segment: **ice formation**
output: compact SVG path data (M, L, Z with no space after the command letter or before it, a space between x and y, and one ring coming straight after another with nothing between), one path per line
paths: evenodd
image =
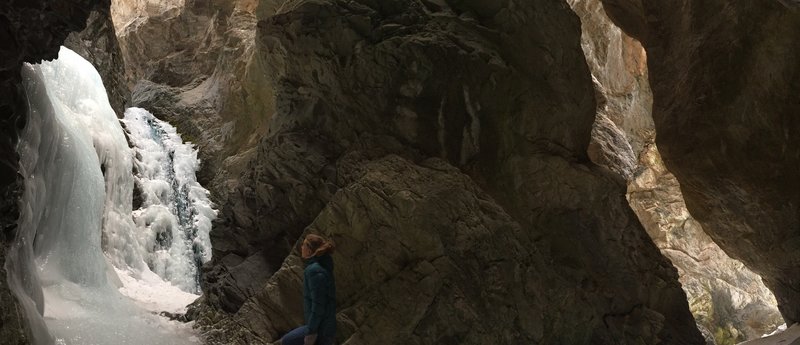
M29 118L18 147L25 188L22 200L17 239L7 255L6 267L11 288L23 305L37 344L194 344L198 342L189 326L169 321L155 314L159 311L179 312L197 296L198 265L210 259L209 229L215 213L204 189L196 182L194 174L200 165L192 145L183 144L174 129L140 108L128 110L126 119L135 148L130 149L120 123L110 106L100 76L91 64L70 50L62 48L57 60L36 65L26 65L23 72L24 83L29 102ZM138 179L145 191L144 209L133 211L134 165L139 169ZM138 131L146 127L137 118L144 118L151 133Z
M150 249L144 259L153 271L189 292L199 292L199 267L211 257L209 233L212 220L216 215L208 198L208 192L196 180L195 173L199 168L196 150L190 145L184 144L173 126L156 118L146 110L139 108L129 108L125 113L124 122L131 135L131 140L136 150L137 180L143 195L143 207L133 213L138 226L150 230L142 232L141 245Z

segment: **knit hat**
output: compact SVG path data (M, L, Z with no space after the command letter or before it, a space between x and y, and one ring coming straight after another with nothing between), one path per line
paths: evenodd
M313 254L308 257L304 257L304 259L309 259L310 257L321 256L327 254L332 254L335 248L335 244L331 241L317 235L310 234L305 237L302 245L307 247Z

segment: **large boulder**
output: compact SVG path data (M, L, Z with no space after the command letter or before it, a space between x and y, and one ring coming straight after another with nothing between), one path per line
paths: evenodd
M567 253L540 252L541 239L520 225L466 175L440 159L427 159L416 163L393 154L372 161L356 150L342 158L338 167L343 185L306 231L330 236L339 244L335 256L339 311L339 341L346 344L419 344L442 343L479 344L495 341L505 343L566 343L573 344L657 342L672 343L702 343L678 334L659 334L668 323L661 314L644 305L619 313L594 314L598 302L593 295L609 288L607 283L584 280L583 285L573 286L575 277L587 275L580 270L589 264L590 259L574 258L572 267L562 266ZM260 292L247 301L234 316L216 317L216 328L206 329L209 342L225 344L262 344L274 341L283 333L302 323L301 280L303 265L294 252ZM630 277L612 272L612 278L634 283ZM684 297L675 283L671 299ZM665 296L654 293L649 298L654 301ZM669 291L661 285L659 294ZM592 314L600 319L591 322Z
M775 294L780 310L787 322L800 322L800 234L796 230L800 225L800 180L797 173L800 162L800 120L795 116L800 110L796 97L800 84L797 61L800 56L800 48L795 43L800 35L800 13L777 1L754 1L734 2L719 0L704 1L604 0L607 12L622 28L641 41L647 51L649 71L654 95L653 116L658 134L657 143L667 167L679 180L688 209L714 241L727 253L743 262L761 276L766 284Z
M336 194L307 230L328 235L339 244L334 256L338 295L339 339L346 343L425 344L435 342L478 344L494 341L504 343L538 343L555 338L555 329L546 329L560 323L548 321L543 312L549 303L546 296L554 294L558 279L547 267L531 237L468 177L439 159L430 159L417 164L397 156L387 156L377 160L358 164L359 176L344 177L353 180ZM302 323L302 299L300 286L303 266L299 258L293 253L260 293L245 304L236 316L249 332L240 333L238 343L262 342L276 339L281 333Z

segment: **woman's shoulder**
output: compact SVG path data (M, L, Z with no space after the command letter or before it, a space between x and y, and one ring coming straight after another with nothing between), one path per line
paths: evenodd
M318 262L311 262L306 266L304 270L306 274L327 273L327 270Z

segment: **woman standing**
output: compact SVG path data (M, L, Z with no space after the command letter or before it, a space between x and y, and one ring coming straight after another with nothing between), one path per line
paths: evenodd
M281 340L281 345L333 345L335 340L336 320L335 284L333 272L333 260L331 255L335 247L333 243L320 236L310 234L304 239L301 249L301 256L305 261L306 267L304 271L303 291L304 301L304 316L306 325L298 328L286 334Z

